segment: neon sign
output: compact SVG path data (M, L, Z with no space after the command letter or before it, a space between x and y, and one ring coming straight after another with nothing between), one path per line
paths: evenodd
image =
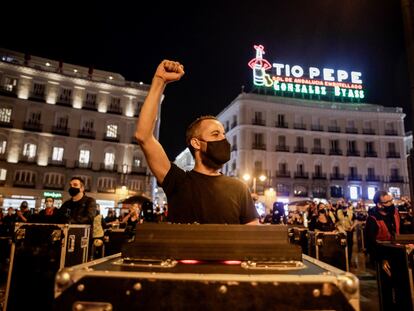
M251 60L248 64L253 71L253 82L255 86L263 87L272 89L277 93L284 95L289 94L293 95L298 94L311 96L315 95L319 97L324 96L330 96L353 100L359 100L365 97L363 86L361 78L362 72L353 71L337 70L329 68L321 68L313 67L303 68L302 66L277 63L272 64L267 60L262 57L265 53L263 45L254 45L256 52L256 57Z

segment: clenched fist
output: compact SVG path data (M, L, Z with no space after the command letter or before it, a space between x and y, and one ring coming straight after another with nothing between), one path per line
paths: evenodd
M184 66L178 62L166 60L163 60L160 64L157 69L154 77L156 77L162 79L166 84L170 82L177 81L184 75Z

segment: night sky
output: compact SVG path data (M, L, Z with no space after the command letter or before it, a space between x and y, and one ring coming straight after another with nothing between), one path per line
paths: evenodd
M168 85L165 93L166 98L162 106L162 121L160 139L172 161L185 147L185 128L196 117L207 114L216 115L239 94L243 84L248 92L252 87L251 71L247 63L254 55L253 44L264 44L268 61L300 65L304 67L312 66L361 71L368 102L381 105L402 107L407 114L405 130L411 130L408 76L400 1L396 0L312 0L234 1L207 1L165 5L158 1L150 1L142 7L142 1L111 1L106 4L101 1L60 1L46 6L37 1L32 4L2 4L2 16L1 47L66 62L120 73L128 80L150 83L154 70L162 59L177 60L184 64L186 73L181 81Z

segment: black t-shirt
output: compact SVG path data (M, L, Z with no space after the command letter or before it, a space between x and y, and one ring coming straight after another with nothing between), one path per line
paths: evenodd
M62 214L67 216L68 222L72 224L88 224L93 225L94 218L96 215L96 203L94 199L85 195L78 201L74 201L70 199L64 202L60 209Z
M188 172L182 170L172 163L169 171L165 177L162 186L167 196L169 209L168 212L168 220L175 223L191 223L195 222L203 224L244 224L259 218L246 185L239 180L224 175L212 176L199 173L193 170Z

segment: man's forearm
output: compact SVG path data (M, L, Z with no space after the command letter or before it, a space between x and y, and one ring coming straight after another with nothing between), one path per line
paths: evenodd
M139 143L145 143L145 141L153 136L155 126L155 122L157 117L158 111L158 107L163 93L165 88L165 81L161 78L154 76L149 92L145 100L138 119L136 129L135 135Z

